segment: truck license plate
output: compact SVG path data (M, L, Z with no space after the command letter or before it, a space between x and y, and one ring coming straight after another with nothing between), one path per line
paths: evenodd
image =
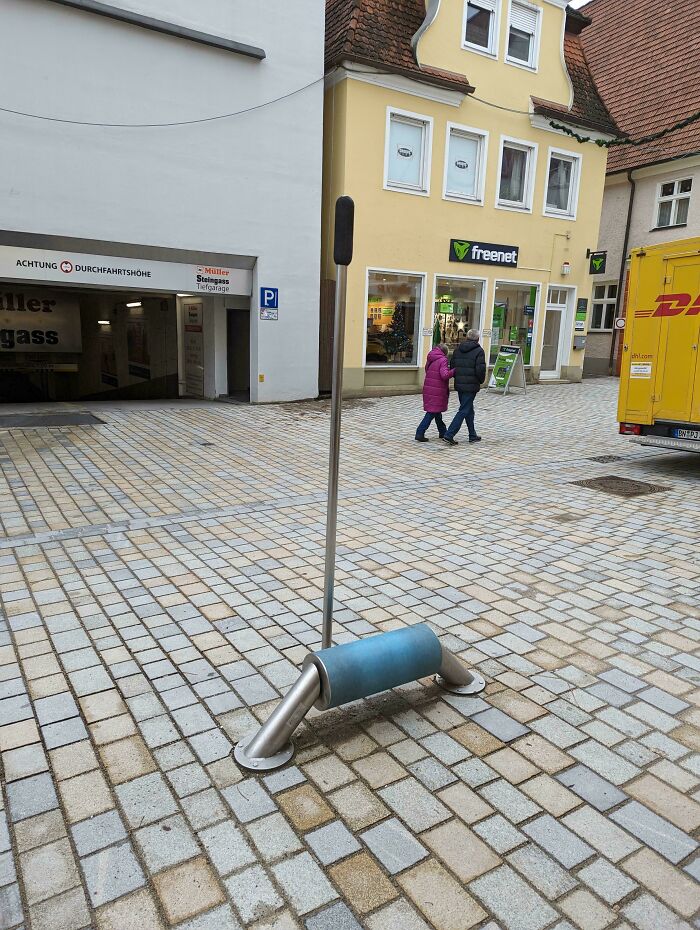
M673 432L674 437L679 439L700 440L700 430L682 429L674 429Z

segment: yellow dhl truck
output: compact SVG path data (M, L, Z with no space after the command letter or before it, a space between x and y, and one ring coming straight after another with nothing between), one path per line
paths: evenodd
M633 436L640 444L700 453L700 237L633 250L631 256L626 318L624 325L618 415L621 434Z

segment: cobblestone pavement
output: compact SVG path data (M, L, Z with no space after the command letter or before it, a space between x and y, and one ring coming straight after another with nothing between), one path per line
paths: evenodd
M229 754L235 741L269 714L309 648L319 645L328 413L325 403L256 408L219 404L147 404L93 407L105 425L0 431L0 599L4 619L0 621L0 930L155 930L232 930L236 928L330 930L545 930L683 930L700 927L700 695L700 457L639 448L616 436L614 381L532 388L525 397L480 397L477 422L485 440L479 446L413 443L419 405L415 397L354 402L345 410L335 638L340 641L425 621L489 681L481 697L453 698L425 680L311 719L301 729L294 764L264 778L242 774ZM665 490L630 500L572 483L607 474L641 479Z

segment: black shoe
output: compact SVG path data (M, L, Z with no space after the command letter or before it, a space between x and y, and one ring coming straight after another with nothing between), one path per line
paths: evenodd
M455 446L459 443L453 439L453 438L446 435L442 437L442 441L451 446Z
M414 441L421 442L428 442L429 440L424 436L416 436Z
M472 443L480 442L482 438L481 436L475 435L474 437L470 436L469 438L469 442Z

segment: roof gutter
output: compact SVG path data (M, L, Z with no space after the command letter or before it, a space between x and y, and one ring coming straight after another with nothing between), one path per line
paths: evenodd
M378 69L384 72L403 76L415 81L433 86L461 92L465 94L472 94L476 89L465 79L461 82L447 78L442 78L437 74L422 70L417 71L374 58L345 52L341 55L341 61L329 62L325 70L338 65L343 61L349 61ZM455 75L456 79L462 75Z

